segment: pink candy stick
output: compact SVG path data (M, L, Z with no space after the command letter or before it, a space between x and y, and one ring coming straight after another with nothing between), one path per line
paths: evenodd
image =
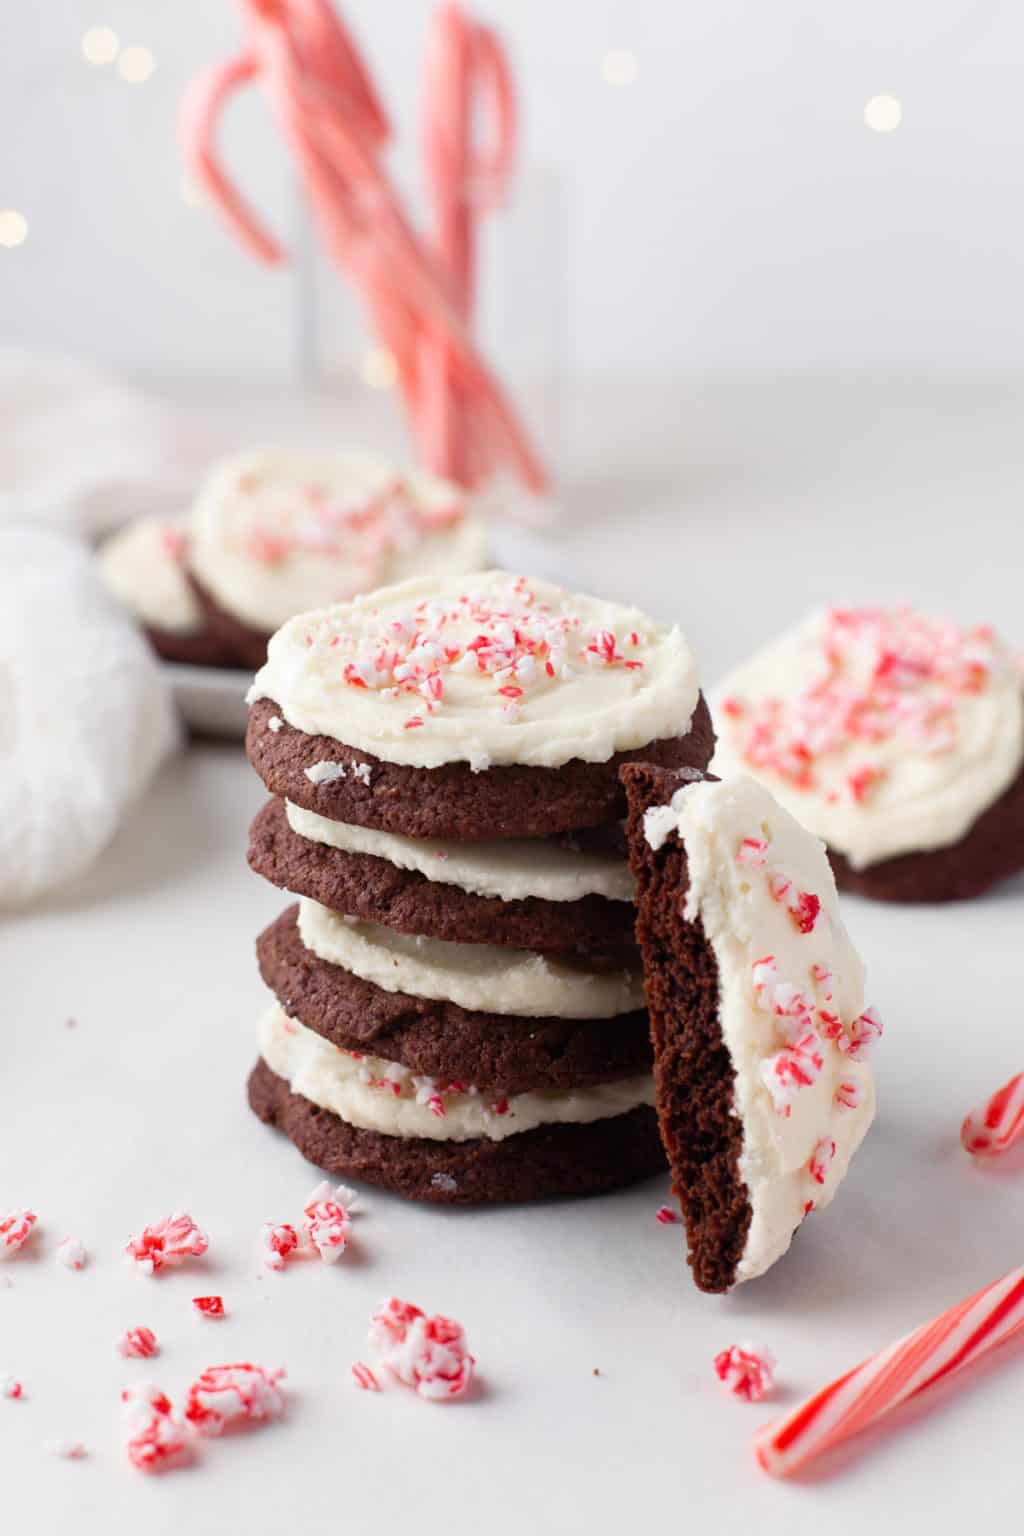
M1004 1152L1024 1135L1024 1072L1013 1077L984 1104L965 1119L961 1131L961 1141L966 1151L976 1156L992 1156Z
M763 1469L775 1477L790 1477L818 1456L877 1421L892 1409L923 1392L1015 1336L1024 1326L1024 1270L1023 1266L955 1306L828 1385L783 1418L763 1428L754 1439L755 1454Z

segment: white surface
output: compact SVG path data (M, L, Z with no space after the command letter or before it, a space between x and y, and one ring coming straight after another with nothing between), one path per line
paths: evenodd
M1024 307L1019 304L1021 131L1018 95L1024 21L1020 6L963 0L724 1L702 6L616 0L479 0L473 11L501 27L511 46L523 97L524 159L529 174L510 216L487 226L489 328L505 368L544 345L543 323L564 329L575 360L587 369L864 359L1023 359ZM0 134L19 149L5 168L3 206L21 210L31 225L25 245L1 255L5 288L4 334L11 340L57 339L133 367L282 373L292 357L301 323L295 274L263 268L242 254L211 215L183 198L174 119L189 77L238 52L243 31L236 5L52 0L17 7L0 65ZM435 0L402 0L402 24L374 0L349 0L342 6L378 80L399 135L393 162L403 185L424 187L416 145L425 28ZM287 159L259 88L234 97L223 122L224 157L239 183L290 247L303 236ZM89 67L78 52L82 31L100 22L154 53L155 71L143 85L125 84L115 66ZM360 330L323 262L323 347L330 360L360 358ZM864 104L882 92L902 99L903 125L887 135L864 126ZM603 77L609 49L634 53L636 81L615 87Z
M716 1349L750 1336L777 1353L783 1404L1022 1260L1024 1157L988 1169L971 1165L956 1140L962 1114L1022 1065L1019 960L1024 880L972 906L910 911L845 900L843 911L888 1031L876 1054L881 1114L837 1200L769 1276L722 1300L698 1296L684 1273L680 1229L655 1223L666 1180L597 1202L475 1214L419 1210L368 1190L352 1253L331 1269L309 1265L264 1275L252 1253L260 1221L294 1219L316 1176L289 1144L252 1120L242 1096L264 995L255 971L252 940L283 899L245 869L246 824L263 796L235 747L197 747L171 768L82 886L0 928L5 1054L0 1135L0 1201L33 1204L42 1226L35 1251L5 1267L14 1287L0 1290L0 1369L25 1379L27 1401L0 1403L0 1456L12 1529L169 1532L319 1530L448 1536L660 1530L664 1525L771 1536L904 1532L916 1516L940 1536L1015 1516L1019 1494L1019 1408L1024 1362L1019 1350L809 1484L775 1486L755 1471L748 1441L772 1407L746 1408L721 1395L710 1368ZM885 385L768 380L680 386L579 402L590 451L567 501L590 518L567 526L573 578L684 623L712 681L790 612L840 593L948 607L961 619L989 618L1020 642L1020 384ZM149 1485L123 1462L117 1435L120 1384L153 1378L177 1394L201 1366L244 1357L289 1368L288 1420L208 1450L201 1466ZM477 1401L436 1407L398 1389L362 1395L348 1381L374 1302L390 1291L462 1319L480 1364ZM129 1271L119 1252L128 1233L184 1203L212 1236L209 1260L151 1281ZM165 1353L151 1362L115 1358L117 1335L138 1322L156 1329ZM51 1462L43 1443L62 1434L84 1439L94 1454L83 1464ZM81 1237L95 1258L80 1275L53 1258L65 1232ZM220 1291L233 1315L221 1325L191 1315L190 1297Z

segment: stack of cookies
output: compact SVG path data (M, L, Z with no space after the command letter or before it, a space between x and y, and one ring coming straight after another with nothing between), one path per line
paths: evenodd
M285 1131L305 1156L334 1174L376 1182L412 1198L444 1202L516 1200L611 1190L666 1166L654 1106L650 1041L622 826L625 803L618 770L632 760L697 778L711 757L712 734L692 655L679 629L661 628L639 612L496 571L465 577L417 579L289 621L273 638L250 695L247 755L274 797L253 823L250 853L252 868L299 898L258 939L260 972L275 998L261 1024L260 1059L249 1081L250 1104L261 1119Z

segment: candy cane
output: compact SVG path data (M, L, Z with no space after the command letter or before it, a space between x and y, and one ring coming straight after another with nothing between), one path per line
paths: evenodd
M381 161L391 128L357 49L327 0L240 0L250 36L246 50L193 83L183 102L180 121L181 145L193 175L246 249L258 259L278 264L286 253L223 171L214 146L219 119L232 92L257 79L264 85L277 125L298 167L316 220L333 259L347 271L362 295L379 336L396 361L400 391L425 456L436 465L442 452L432 422L438 385L430 359L444 353L446 383L459 406L463 449L458 466L463 484L473 486L504 465L512 468L536 492L546 488L546 474L497 382L474 347L446 277L405 214L402 203ZM485 78L495 80L499 120L509 122L509 88L487 43L480 51ZM505 161L500 150L482 164L489 185L497 181Z
M961 1128L961 1141L966 1151L977 1156L993 1156L1005 1151L1024 1135L1024 1072L1013 1077L982 1106L966 1117Z
M1024 1270L1023 1266L955 1306L822 1389L782 1419L766 1426L754 1439L755 1454L764 1471L781 1478L794 1474L816 1457L866 1428L903 1402L922 1393L1015 1336L1024 1326Z

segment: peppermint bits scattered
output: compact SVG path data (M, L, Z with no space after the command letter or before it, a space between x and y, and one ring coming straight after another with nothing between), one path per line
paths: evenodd
M279 1273L283 1269L289 1257L297 1253L300 1242L299 1235L295 1227L287 1223L277 1224L265 1223L261 1235L261 1249L264 1266Z
M219 1294L193 1298L192 1303L193 1308L202 1318L217 1320L225 1318L226 1314L223 1298Z
M174 1414L171 1401L163 1391L153 1386L146 1386L136 1389L126 1389L122 1394L122 1414L125 1437L125 1448L130 1462L138 1470L148 1473L157 1473L182 1465L191 1459L191 1443L187 1426Z
M670 1207L666 1205L661 1205L656 1212L656 1220L659 1224L666 1225L675 1224L679 1222L679 1217L675 1211Z
M127 1254L146 1274L155 1275L166 1267L178 1264L190 1257L201 1257L208 1250L208 1239L187 1213L179 1212L143 1229L140 1237L130 1236L126 1249Z
M212 1367L203 1372L188 1388L184 1418L204 1437L217 1437L228 1431L280 1418L284 1410L284 1396L279 1383L287 1374L282 1368L271 1369L247 1362Z
M28 1240L37 1221L37 1215L29 1209L17 1209L0 1214L0 1259L12 1256L20 1251Z
M327 1181L323 1181L312 1192L304 1209L303 1225L310 1240L324 1262L333 1263L339 1259L347 1246L351 1230L351 1213L357 1198L352 1190L340 1185L333 1189Z
M351 1368L352 1377L356 1386L362 1390L377 1392L381 1390L380 1382L369 1366L362 1362L355 1362Z
M6 1375L8 1376L0 1376L0 1397L9 1400L22 1400L25 1396L23 1383L17 1377Z
M141 1326L126 1330L119 1340L117 1346L117 1351L123 1358L151 1358L159 1354L159 1344L155 1334L149 1327Z
M823 1137L817 1143L808 1165L808 1170L816 1183L820 1185L824 1185L837 1152L837 1143L832 1137Z
M730 1393L739 1400L752 1403L760 1401L772 1392L774 1385L775 1359L769 1351L748 1343L743 1345L734 1345L715 1356L714 1367L719 1380Z
M973 1156L990 1157L1006 1151L1024 1136L1024 1073L1014 1076L977 1109L966 1117L961 1128L961 1141L965 1150Z
M420 1397L433 1401L444 1401L464 1395L471 1382L475 1361L467 1349L464 1329L458 1322L440 1315L428 1317L416 1306L393 1297L385 1301L372 1316L369 1337L371 1345L380 1355L384 1366L394 1379L414 1389Z
M72 1237L65 1237L58 1246L56 1254L58 1262L68 1269L74 1271L80 1271L85 1267L88 1261L88 1253L81 1241Z

